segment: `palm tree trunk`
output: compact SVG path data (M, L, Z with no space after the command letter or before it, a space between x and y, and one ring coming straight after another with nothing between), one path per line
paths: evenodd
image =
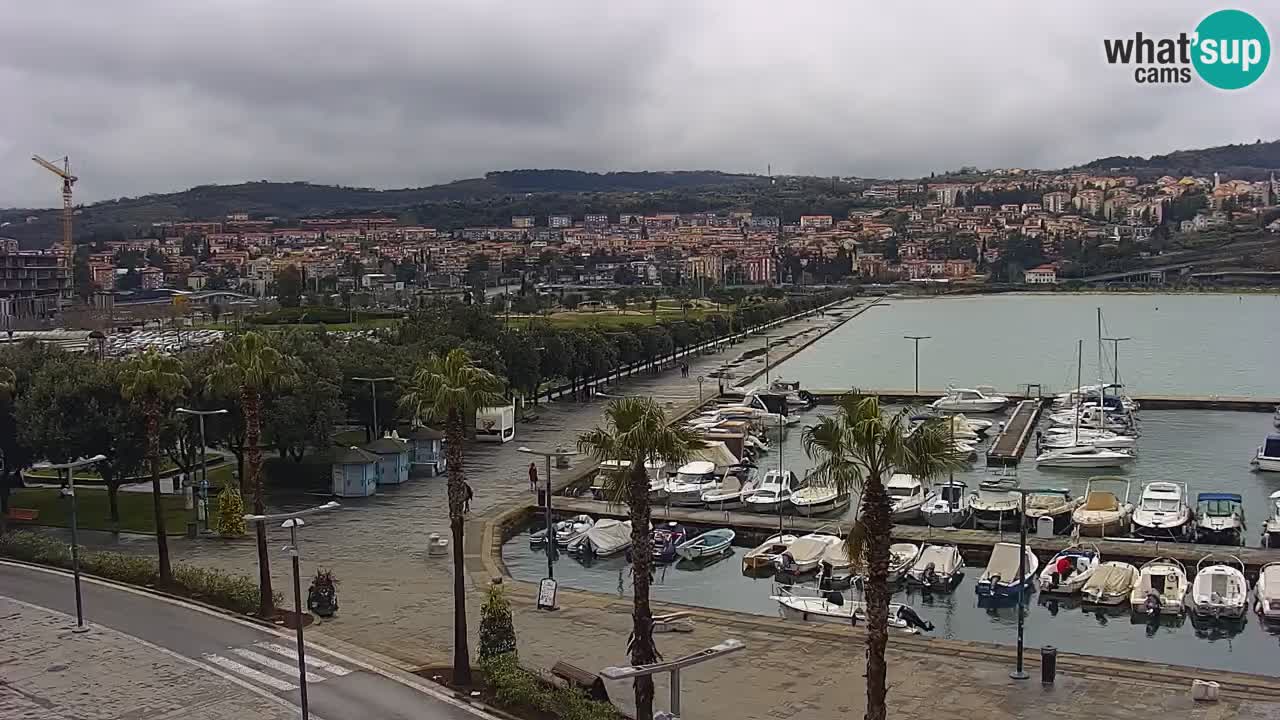
M657 661L658 655L653 636L653 618L649 600L652 569L652 558L650 528L649 482L643 457L633 460L630 480L628 501L632 531L633 628L629 644L630 661L633 666L650 664ZM636 676L634 684L636 718L653 718L654 683L651 675Z
M248 387L241 387L241 401L244 413L248 485L252 488L254 496L254 514L265 514L264 485L262 475L262 453L259 444L260 431L259 396L257 391ZM257 522L255 528L258 556L260 588L259 616L270 619L274 614L274 596L270 571L265 522Z
M448 479L447 485L452 542L454 613L454 642L453 681L456 686L469 686L472 681L469 654L467 619L465 575L463 556L464 531L463 510L465 499L465 481L462 446L464 439L463 413L458 409L450 410L446 424L447 439L445 448Z
M868 561L868 573L866 586L867 620L867 672L865 720L885 720L887 716L887 689L886 680L887 668L885 658L888 636L888 615L890 595L888 584L889 546L892 527L889 499L879 473L868 473L863 492L863 521L866 532L866 550Z
M148 456L151 473L153 508L158 555L159 577L161 584L170 584L172 575L161 493L160 470L160 454L159 407L149 402L145 412L146 432L148 443Z

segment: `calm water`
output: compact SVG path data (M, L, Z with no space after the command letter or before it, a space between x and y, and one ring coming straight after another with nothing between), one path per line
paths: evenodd
M1027 646L1053 645L1066 651L1272 674L1280 644L1280 630L1261 624L1251 611L1244 627L1195 626L1189 617L1180 624L1156 627L1131 623L1126 609L1118 614L1088 612L1070 603L1031 596L1026 625ZM1255 446L1271 426L1270 414L1208 411L1146 411L1142 411L1138 459L1129 470L1116 473L1132 479L1131 501L1137 501L1143 483L1158 479L1185 482L1192 497L1200 491L1234 491L1244 496L1249 545L1258 546L1262 523L1268 513L1267 494L1280 489L1280 475L1251 472L1248 462ZM663 600L773 616L778 612L770 598L773 580L742 577L736 554L706 567L678 564L665 568L657 577L654 595ZM897 598L910 603L937 626L934 636L1011 644L1015 642L1016 608L978 608L973 585L982 568L971 568L962 584L951 594L898 593ZM588 567L565 555L557 561L556 577L568 586L625 594L629 585L625 558L600 559ZM1065 487L1082 494L1089 476L1102 471L1036 470L1029 458L1018 471L1018 481L1026 487ZM533 581L545 576L545 555L530 548L522 536L504 546L503 556L513 576ZM800 451L798 427L790 429L782 448L782 462L800 475L813 464ZM955 474L972 488L990 475L980 459L971 469ZM779 461L777 452L761 456L761 467L771 467ZM801 416L801 427L823 411L820 407Z
M1128 336L1133 339L1120 344L1120 375L1133 394L1280 396L1280 378L1274 358L1280 357L1280 295L1038 295L1032 294L913 300L886 299L887 307L873 308L779 366L777 375L800 380L807 386L825 389L847 388L910 389L913 384L913 344L902 335L931 335L920 344L920 388L941 389L949 384L967 387L984 384L1012 391L1028 383L1040 383L1048 390L1062 390L1076 385L1075 341L1085 339L1084 376L1087 382L1097 377L1096 307L1103 308L1104 336ZM1106 343L1105 376L1111 378L1111 343Z

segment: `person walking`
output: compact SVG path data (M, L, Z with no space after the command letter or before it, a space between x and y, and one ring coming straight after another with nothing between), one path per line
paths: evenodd
M528 470L528 474L530 489L530 493L536 493L538 481L538 472L535 462L530 462Z
M464 481L464 489L465 493L464 498L464 506L463 510L464 514L468 514L470 511L470 504L474 494L472 488L468 483Z

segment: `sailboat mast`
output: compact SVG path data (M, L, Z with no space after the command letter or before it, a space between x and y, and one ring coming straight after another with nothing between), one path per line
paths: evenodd
M1081 406L1083 405L1083 397L1077 399L1074 432L1075 437L1073 445L1079 446L1079 434ZM1083 340L1079 338L1077 352L1077 387L1080 387L1082 380L1082 356Z
M1099 407L1105 407L1105 390L1103 368L1102 325L1102 314L1101 307L1097 307L1097 363L1099 394Z

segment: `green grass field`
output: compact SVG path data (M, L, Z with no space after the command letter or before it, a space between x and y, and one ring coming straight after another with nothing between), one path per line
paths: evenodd
M60 497L60 490L56 488L22 488L11 494L10 508L38 510L38 517L32 524L66 527L70 525L70 500ZM109 518L108 496L104 488L76 487L77 526L84 529L103 530L115 529ZM151 493L123 492L118 493L120 520L119 529L124 532L155 533ZM167 495L162 497L167 533L184 532L187 521L193 517L192 512L184 509L182 497Z
M582 328L597 326L608 328L615 328L630 325L649 326L661 321L698 320L718 313L715 309L694 308L684 312L678 309L670 309L660 308L656 316L645 307L629 308L625 313L620 313L615 309L605 310L597 312L576 312L570 311L553 313L546 318L553 327ZM512 326L519 327L518 323L525 319L518 320L513 317L511 321ZM729 311L719 311L723 314Z

